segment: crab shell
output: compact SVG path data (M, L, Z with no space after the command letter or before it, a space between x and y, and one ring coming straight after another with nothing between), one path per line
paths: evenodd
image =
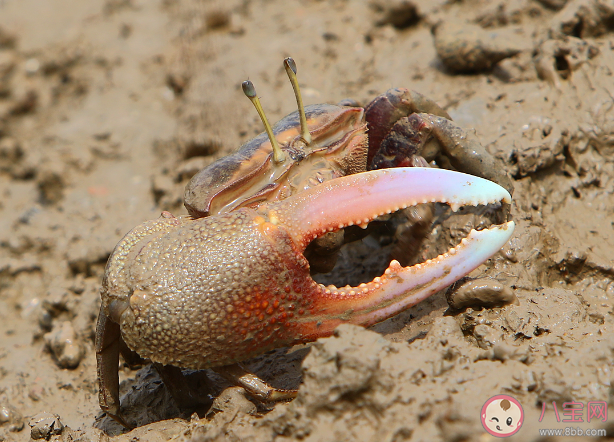
M315 282L309 274L309 265L303 254L305 247L317 236L355 224L366 224L377 217L418 203L443 202L455 206L511 202L510 194L499 185L484 179L452 171L427 168L399 168L366 172L330 180L277 202L261 204L258 208L243 207L229 212L202 218L164 216L138 226L120 241L109 261L102 290L104 314L120 325L123 341L141 356L159 363L197 369L231 364L279 347L311 341L331 334L337 325L348 322L366 326L382 321L415 304L464 276L499 250L513 233L513 221L471 233L459 245L436 258L411 267L402 267L394 260L382 276L357 287L326 287Z
M291 113L274 125L273 132L287 154L285 160L278 164L273 161L271 144L265 132L241 146L237 152L221 159L198 172L185 187L184 202L189 213L195 218L228 212L240 207L255 206L267 201L278 201L331 179L365 171L367 166L368 144L363 108L325 104L318 104L305 107L307 122L313 140L307 147L300 136L300 127L298 112Z

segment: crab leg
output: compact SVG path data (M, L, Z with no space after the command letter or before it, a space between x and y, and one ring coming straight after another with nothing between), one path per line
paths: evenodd
M301 251L316 237L330 231L353 225L365 226L376 217L419 203L440 202L450 204L454 210L463 205L491 204L500 202L511 203L511 197L504 188L488 180L452 171L428 168L397 168L352 175L324 183L311 190L270 206L267 214L271 223L284 225ZM460 244L434 259L409 267L401 267L398 262L392 261L384 275L358 287L326 287L318 285L310 314L296 319L295 323L305 340L329 335L339 323L349 322L366 326L382 321L419 302L469 273L499 250L511 238L515 224L511 221L480 231L473 230Z

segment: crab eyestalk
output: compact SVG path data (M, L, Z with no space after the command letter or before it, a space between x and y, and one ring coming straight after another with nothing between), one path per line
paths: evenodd
M312 138L307 125L307 120L297 77L297 70L295 62L290 56L284 60L284 66L293 88L297 103L301 128L301 137L307 146L311 144Z
M273 154L273 161L278 164L283 162L285 160L285 156L278 143L273 133L271 126L266 117L254 87L253 83L249 80L242 82L242 88L244 93L250 100L252 102L258 113L264 126L272 146Z

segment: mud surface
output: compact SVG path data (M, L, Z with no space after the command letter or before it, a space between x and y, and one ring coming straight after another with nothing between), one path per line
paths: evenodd
M551 403L607 401L613 413L614 323L614 228L614 2L605 0L328 1L66 0L0 0L0 440L28 440L30 435L63 441L346 440L488 440L478 416L485 401L496 394L510 394L523 404L526 422L516 437L520 440L539 440L538 428L613 428L611 422L596 421L570 424L557 423ZM162 209L181 215L183 186L194 173L262 130L257 115L239 87L246 77L254 82L270 120L278 120L296 107L281 61L286 55L296 59L306 104L353 98L364 104L392 86L410 87L436 100L463 128L472 129L490 152L503 160L515 183L512 213L517 225L514 237L504 249L470 276L490 276L500 285L511 289L517 301L504 307L449 309L444 292L370 330L345 325L332 337L303 348L277 351L251 362L249 367L278 387L301 387L297 400L267 408L213 376L215 405L209 410L178 410L153 369L121 370L122 400L127 419L140 427L129 434L98 410L93 337L105 261L120 237L139 222L157 217ZM421 252L425 258L443 251L481 221L470 212L438 222ZM194 388L200 388L203 373L193 373ZM538 421L544 403L548 407L542 423Z

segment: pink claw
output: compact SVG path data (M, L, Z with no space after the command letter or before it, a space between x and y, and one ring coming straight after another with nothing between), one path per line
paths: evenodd
M331 230L353 225L365 225L376 217L419 203L438 202L449 203L455 211L459 206L511 202L511 196L504 188L488 180L454 171L429 168L396 168L369 172L348 176L327 182L282 202L270 205L266 211L270 222L284 227L291 235L301 251L316 237ZM317 293L313 293L313 307L308 316L295 320L305 341L328 335L339 323L350 322L366 326L382 321L414 305L466 275L497 252L511 238L515 224L511 221L480 231L473 230L460 244L434 259L409 267L403 267L393 260L384 275L358 287L335 288L318 285Z

